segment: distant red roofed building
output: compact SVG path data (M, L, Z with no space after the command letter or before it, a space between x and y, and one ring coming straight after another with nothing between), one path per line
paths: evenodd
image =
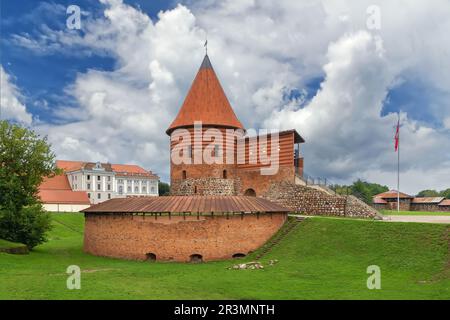
M50 178L45 178L43 182L40 186L38 195L43 204L45 210L57 212L76 212L88 208L91 204L86 192L82 191L73 191L70 186L67 176L64 173Z
M400 200L400 210L405 211L450 211L450 202L447 206L445 204L450 201L445 199L444 197L413 197L407 194L400 192L399 196ZM378 194L373 197L373 205L376 209L383 210L397 210L397 204L398 194L396 190L391 190L386 192Z
M56 160L56 166L64 171L64 173L50 178L45 178L39 189L39 195L47 211L67 211L76 212L84 209L88 207L92 204L96 204L114 198L136 197L149 196L158 196L158 185L159 177L152 172L144 169L137 165L99 163L78 161Z
M450 199L446 199L444 200L440 203L437 205L442 208L440 209L443 211L450 211Z

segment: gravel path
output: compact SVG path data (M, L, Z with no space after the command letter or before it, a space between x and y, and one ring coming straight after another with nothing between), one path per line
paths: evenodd
M450 224L450 216L430 216L422 215L412 216L400 215L385 215L387 216L383 216L383 221L398 222L414 222L431 223Z

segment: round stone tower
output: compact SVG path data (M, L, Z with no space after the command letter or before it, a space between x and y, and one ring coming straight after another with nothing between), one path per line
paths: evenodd
M166 132L170 137L171 165L171 194L176 195L235 195L239 182L236 176L236 159L235 136L229 133L240 128L243 132L244 128L236 116L215 73L208 56L206 54L204 59L178 114Z

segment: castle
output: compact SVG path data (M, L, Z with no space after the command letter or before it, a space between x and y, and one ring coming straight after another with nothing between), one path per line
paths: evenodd
M250 133L237 118L219 82L209 59L206 55L178 114L166 132L170 138L170 166L171 196L156 197L112 199L83 210L85 217L84 250L90 254L128 259L191 262L225 259L244 256L259 248L277 232L287 219L288 212L298 212L317 215L353 216L374 218L378 212L356 198L335 195L325 188L319 189L306 186L302 179L303 159L300 155L300 145L305 140L294 130L275 132Z
M295 130L276 133L266 133L254 137L245 136L244 127L237 118L206 55L178 114L166 132L170 137L171 161L170 165L171 195L166 197L112 199L84 210L85 220L84 250L90 254L138 260L189 261L205 261L241 257L259 248L279 230L286 220L289 209L260 197L267 192L271 183L275 181L289 181L294 183L296 175L303 171L303 159L299 157L299 144L305 142Z
M237 195L264 196L273 182L288 181L294 183L296 176L302 176L303 168L303 159L300 155L300 145L305 140L294 130L284 131L273 134L268 133L252 137L244 136L245 130L243 126L236 116L222 88L209 59L206 55L178 114L165 133L170 136L171 164L170 172L171 186L171 194L176 195ZM184 163L173 163L179 151L187 153ZM204 163L205 153L212 156L213 163ZM197 149L194 143L199 140ZM198 122L202 127L195 126ZM268 161L263 161L265 155ZM270 172L271 166L274 170Z

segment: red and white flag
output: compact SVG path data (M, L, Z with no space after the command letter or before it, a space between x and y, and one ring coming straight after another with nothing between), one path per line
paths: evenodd
M400 129L399 123L399 119L398 121L396 130L395 139L395 152L399 151L398 150L399 144L399 127Z

